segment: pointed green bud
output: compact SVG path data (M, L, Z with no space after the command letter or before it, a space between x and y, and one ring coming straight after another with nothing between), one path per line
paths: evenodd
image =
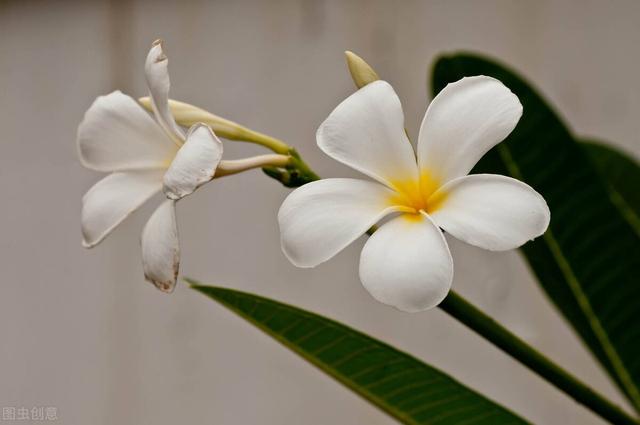
M353 80L357 87L360 88L372 82L380 79L378 75L369 64L366 63L361 57L350 51L346 51L345 54L348 67Z

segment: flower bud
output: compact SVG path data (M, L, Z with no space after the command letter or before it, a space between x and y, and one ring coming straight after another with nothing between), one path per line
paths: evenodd
M350 51L346 51L345 54L348 67L353 80L357 87L360 88L372 82L380 79L377 74L370 65L365 62L362 58Z
M232 121L223 118L190 104L169 99L169 107L176 122L180 125L186 127L190 127L198 123L203 123L209 125L218 136L228 139L235 140L244 140L248 129ZM152 110L151 101L149 97L143 97L138 100L145 109Z
M285 143L266 135L250 129L230 120L218 116L200 108L187 103L169 99L169 108L176 122L180 125L186 127L190 127L198 123L203 123L209 125L216 135L229 140L246 141L262 145L280 154L287 154L290 148ZM150 111L152 110L151 101L149 97L143 97L137 100L144 108Z

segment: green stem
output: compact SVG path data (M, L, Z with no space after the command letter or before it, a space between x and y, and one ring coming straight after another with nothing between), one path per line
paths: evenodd
M243 128L239 136L237 136L237 139L261 145L271 150L276 153L280 154L285 155L289 154L292 148L282 141L278 139L256 131L245 128Z
M600 395L515 335L453 291L451 291L439 307L451 316L478 334L534 372L604 419L614 424L636 424L640 423L618 407Z
M639 425L640 423L621 409L559 366L470 303L454 291L450 291L444 301L439 305L441 309L538 375L599 416L613 424L628 425ZM297 166L303 166L299 170L308 177L306 182L321 179L304 162L293 148L288 152L299 161ZM297 187L305 182L295 182L281 180L287 187ZM370 235L378 228L374 225L366 234ZM279 178L266 171L271 177Z
M288 153L293 159L293 163L295 168L299 171L301 175L306 177L307 180L312 181L319 180L320 178L305 162L294 148L290 148Z

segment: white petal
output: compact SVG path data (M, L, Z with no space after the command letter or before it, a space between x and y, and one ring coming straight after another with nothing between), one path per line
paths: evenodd
M175 212L175 201L165 200L156 210L149 219L143 230L141 239L143 267L145 278L163 292L172 293L176 283L179 269L180 252Z
M164 176L164 193L168 198L176 200L192 193L201 185L211 180L222 157L223 149L222 142L218 139L209 126L202 124L196 124L190 130L185 143L180 149Z
M151 98L152 108L157 120L168 135L179 145L184 141L185 137L183 131L176 123L169 107L169 98L170 82L168 70L168 58L163 52L161 40L156 40L152 45L147 57L145 64L145 74Z
M498 80L485 76L465 77L454 83L449 84L434 98L425 115L421 126L418 143L418 161L422 172L443 184L457 177L466 175L486 152L507 137L515 127L522 114L522 106L516 96Z
M362 251L360 261L360 278L363 285L375 299L403 311L414 312L435 307L445 298L451 287L453 276L453 263L447 243L441 231L423 214L404 214L382 225L367 241Z
M95 246L99 243L119 224L152 196L161 190L163 172L159 170L152 170L148 171L134 171L113 173L96 183L83 197L81 217L83 240L83 245L88 248Z
M387 214L398 209L388 202L394 196L394 192L377 183L354 179L334 178L311 182L295 190L285 199L278 213L282 247L284 253L293 264L299 267L313 267L331 258L368 230L373 225Z
M115 91L107 95L98 97L87 111L78 128L77 139L77 144L80 161L85 167L104 172L140 169L166 168L169 162L176 152L177 148L148 113L132 98L123 94L119 91Z
M453 236L465 242L485 249L497 251L517 248L526 242L543 234L549 225L550 213L547 204L540 194L524 183L505 176L486 174L464 176L450 182L434 193L427 203L436 203L435 209L430 214L435 223Z
M365 86L350 96L339 105L320 126L317 132L317 142L320 149L333 158L391 187L406 181L415 181L417 177L417 168L414 151L404 131L404 117L400 101L391 86L386 81L376 81Z

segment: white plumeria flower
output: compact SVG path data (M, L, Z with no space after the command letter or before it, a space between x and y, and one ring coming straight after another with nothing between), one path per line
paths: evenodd
M496 251L513 249L544 233L549 224L550 213L544 198L523 182L504 176L487 174L467 175L479 159L513 130L522 114L522 107L517 97L498 80L483 76L462 79L449 85L436 96L426 112L420 129L416 155L405 133L402 106L394 90L387 82L377 81L365 86L342 102L318 129L317 140L319 148L333 158L373 178L376 182L345 178L333 178L309 183L292 192L283 203L278 215L283 251L293 264L300 267L313 267L331 258L388 215L396 213L367 240L361 253L359 271L361 282L375 299L404 311L413 312L434 307L446 297L453 281L453 261L442 230L463 241L482 248Z
M98 171L111 173L92 187L83 197L81 218L82 222L83 246L90 248L98 244L128 216L154 195L163 190L168 198L153 213L144 227L141 239L143 266L146 279L163 291L170 292L174 289L178 273L180 253L175 213L175 201L191 193L201 185L212 179L221 160L223 145L207 125L194 125L186 136L174 120L168 105L170 83L167 66L168 61L163 52L160 41L155 41L147 57L145 72L153 108L155 120L133 99L119 91L97 98L87 111L78 129L77 143L80 160L85 167Z

